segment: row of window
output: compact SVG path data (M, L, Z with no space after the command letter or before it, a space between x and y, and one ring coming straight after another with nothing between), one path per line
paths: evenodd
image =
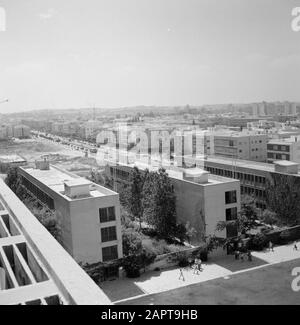
M280 154L268 152L267 155L267 157L271 159L282 160L290 160L290 155L288 154L284 154L278 153Z
M278 151L283 151L288 152L290 151L290 147L286 145L282 145L268 144L267 146L267 150Z
M241 194L244 195L242 194L254 195L258 198L265 199L266 197L266 192L263 190L255 189L251 187L243 186L241 186Z
M239 172L233 172L232 170L228 170L217 168L210 167L206 166L205 169L211 173L212 174L213 174L226 177L239 179L241 181L246 181L254 183L264 184L267 182L266 181L265 177L260 176L256 176L252 174L247 174Z
M36 186L27 179L24 177L22 177L22 185L29 191L41 202L49 207L49 209L54 209L54 200L43 191Z

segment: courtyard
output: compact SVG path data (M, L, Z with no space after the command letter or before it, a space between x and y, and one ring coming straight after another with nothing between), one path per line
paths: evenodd
M253 252L253 261L247 261L235 260L233 255L224 255L209 259L208 263L203 265L203 270L197 273L190 268L183 268L184 279L179 279L180 271L178 267L156 271L147 272L135 279L126 278L105 282L100 286L115 304L211 304L277 304L281 303L300 304L300 294L291 291L291 269L300 265L300 251L293 251L293 245L276 246L274 251Z

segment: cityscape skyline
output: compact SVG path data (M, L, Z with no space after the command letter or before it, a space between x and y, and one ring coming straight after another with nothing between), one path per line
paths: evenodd
M8 98L9 102L0 106L0 113L20 112L29 110L92 107L114 108L140 106L168 106L201 105L271 101L300 101L297 88L300 80L299 34L291 30L292 10L297 5L297 1L284 2L279 0L249 1L228 0L224 3L206 0L185 2L181 1L128 1L85 1L77 0L70 2L30 0L17 5L14 1L2 0L0 4L7 13L7 30L0 33L0 100Z

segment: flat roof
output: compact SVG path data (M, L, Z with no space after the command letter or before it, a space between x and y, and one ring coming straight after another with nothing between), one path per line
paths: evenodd
M209 162L213 162L226 165L230 165L231 168L235 167L247 168L270 172L276 172L275 169L275 164L271 164L267 163L250 161L237 159L227 159L223 157L218 157L212 156L214 157L209 157L205 158L201 157L197 157L196 160L205 162L205 161ZM300 176L299 172L298 174L292 174Z
M284 166L298 166L299 164L295 162L284 160L277 160L273 162L274 164Z
M22 162L27 162L24 158L20 156L15 154L16 155L0 155L0 161L3 162L7 163Z
M183 168L172 166L174 168L161 167L166 170L166 172L169 176L171 178L177 179L193 183L204 186L213 185L224 183L240 182L239 180L220 176L213 175L203 169L199 168ZM136 167L142 170L148 169L150 171L158 171L161 166L152 166L146 163L140 162L138 161L132 164L129 164L118 162L117 165L131 168ZM199 175L199 173L204 174L208 174L208 182L204 183L194 182L190 180L184 178L184 174L193 174L194 172L194 176Z
M77 200L84 199L87 197L72 199L65 195L64 196L65 187L65 183L69 186L73 186L90 185L90 197L101 197L109 195L117 195L117 193L106 188L102 186L92 182L84 178L63 170L51 164L49 170L41 170L36 168L28 167L21 167L22 170L57 193L61 195L66 199L70 200Z

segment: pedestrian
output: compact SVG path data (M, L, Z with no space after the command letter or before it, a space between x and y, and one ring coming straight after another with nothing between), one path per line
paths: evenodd
M274 248L272 247L274 247L272 242L270 240L269 245L269 251L270 251L274 252Z
M252 259L252 255L250 249L247 254L248 258L248 262L249 260L251 263Z
M236 250L235 253L235 260L238 260L239 258L239 251Z
M203 269L202 268L202 261L200 258L198 261L198 269L201 273Z
M183 279L181 280L185 281L185 278L184 277L182 268L180 268L180 273L179 280Z
M240 256L241 262L244 262L244 253L242 252L241 251Z
M190 257L188 259L188 264L190 268L192 268L194 263L193 259Z
M294 250L298 251L297 242L295 240L293 250Z

